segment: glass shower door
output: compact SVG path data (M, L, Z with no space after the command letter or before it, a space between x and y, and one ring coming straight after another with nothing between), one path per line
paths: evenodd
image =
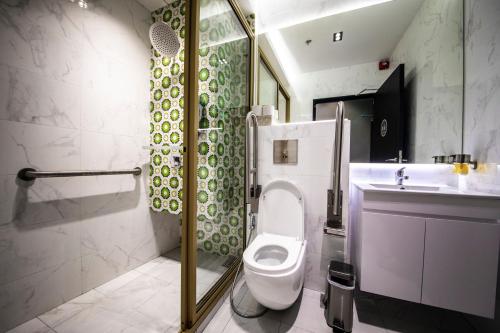
M228 0L200 0L200 10L198 64L198 89L199 103L198 108L197 151L196 236L196 304L203 303L204 297L210 295L210 291L227 277L229 269L236 265L244 247L245 205L244 201L245 149L245 115L249 111L250 95L250 39Z

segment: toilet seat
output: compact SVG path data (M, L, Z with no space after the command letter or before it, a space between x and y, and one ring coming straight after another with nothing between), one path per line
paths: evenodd
M291 237L262 233L264 234L259 234L245 251L243 256L244 264L250 269L255 272L271 275L283 274L294 269L298 263L298 259L304 242ZM286 257L280 264L271 264L267 263L263 260L259 260L259 253L267 248L271 248L276 247L284 249L286 252Z

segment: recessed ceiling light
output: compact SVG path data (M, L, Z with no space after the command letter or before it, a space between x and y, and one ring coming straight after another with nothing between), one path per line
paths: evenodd
M343 32L341 31L339 32L337 32L333 34L333 42L337 42L342 40L343 36Z

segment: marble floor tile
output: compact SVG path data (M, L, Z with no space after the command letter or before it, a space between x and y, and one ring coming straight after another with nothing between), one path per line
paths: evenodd
M163 259L155 261L152 265L146 264L136 269L138 271L161 280L166 283L172 283L180 280L181 270L180 262L163 257L159 257Z
M54 333L54 331L40 320L41 319L36 318L34 319L29 321L13 329L6 332L7 333Z
M136 270L132 270L94 289L98 292L104 295L109 295L120 288L124 286L133 280L141 276L142 276L142 274Z
M118 277L41 315L35 320L26 323L16 328L15 333L35 333L56 332L60 333L99 332L113 333L118 332L141 332L163 333L168 332L177 333L180 322L180 252L178 248ZM205 253L200 256L203 260L198 271L199 282L198 287L201 294L208 290L227 268L222 266L226 258ZM222 332L229 322L231 318L230 304L225 301L222 306L225 310L215 316L220 322L214 321L211 325L212 332ZM244 332L249 324L236 318L233 324L236 332L240 331ZM276 333L280 322L277 326L266 317L263 323L263 332L267 332L267 327L276 327ZM245 280L240 280L237 289L237 293ZM248 289L242 289L241 293L245 294ZM238 303L243 300L240 296Z
M320 308L320 293L309 289L304 289L296 303L288 309L282 311L282 322L290 326L295 326L300 328L318 333L331 333L331 328L326 323L324 316L323 309Z
M258 333L278 333L280 325L280 322L266 317L262 317L254 319L248 319L242 318L238 316L233 313L230 319L223 332L224 333L241 333L245 332Z
M79 313L95 305L105 297L101 294L94 290L88 292L65 303L39 316L40 320L41 320L46 324L51 327L55 327L60 324L73 317Z
M281 323L278 333L315 333L311 331L310 331L297 327L293 326L289 326L285 324Z
M296 303L291 308L281 311L276 311L268 310L262 317L255 319L245 319L238 316L233 312L227 299L207 326L204 332L210 333L215 332L266 332L289 333L317 333L326 332L331 333L332 329L326 323L324 316L324 311L320 306L320 293L316 291L308 289L304 289ZM358 333L386 333L382 316L377 313L363 312L358 317L358 311L354 308L353 321L353 332ZM240 288L235 294L235 303L241 312L255 313L256 302L251 295L242 278L239 282Z
M232 311L229 302L225 302L219 309L204 330L203 333L218 333L223 332L229 321L230 320Z

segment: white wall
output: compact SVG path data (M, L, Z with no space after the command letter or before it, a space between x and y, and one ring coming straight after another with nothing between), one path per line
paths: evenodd
M96 8L85 10L66 0L47 0L24 2L0 2L0 43L2 47L0 53L0 332L32 318L141 264L178 245L179 229L177 217L151 213L148 206L147 185L149 154L140 147L149 144L149 71L150 47L148 40L149 12L134 1L109 0L96 2ZM43 170L116 169L141 166L144 174L138 178L130 175L75 178L40 179L29 185L16 179L17 171L25 166Z
M333 144L335 129L335 121L319 121L317 122L295 123L291 124L259 127L259 182L263 187L269 182L276 179L284 179L294 182L304 194L305 200L305 233L307 241L305 287L313 290L322 291L324 287L327 267L331 259L344 260L344 239L323 234L323 226L326 220L327 204L327 189L331 188ZM281 140L284 139L298 139L298 165L273 165L273 140ZM343 155L343 162L342 187L345 191L343 207L347 207L348 191L348 162L349 158L348 153ZM343 151L349 153L349 140L344 140L345 145ZM346 121L345 136L349 138L349 122ZM345 220L347 225L347 210L343 210Z

